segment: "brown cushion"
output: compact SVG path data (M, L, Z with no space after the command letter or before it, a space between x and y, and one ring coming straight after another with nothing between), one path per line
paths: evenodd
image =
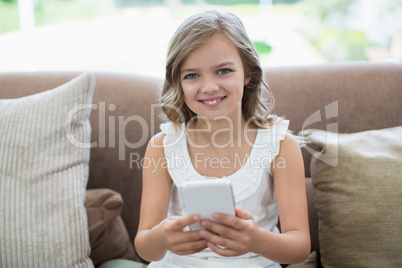
M86 197L85 206L87 210L89 227L89 233L91 249L90 257L95 265L100 264L105 261L118 258L134 260L135 258L134 248L131 242L126 228L120 214L124 203L120 194L110 189L92 189L86 191Z
M319 219L319 237L321 249L321 260L324 267L398 267L402 265L401 247L402 243L402 178L402 127L391 128L348 134L342 134L327 132L320 130L306 130L303 135L308 138L311 143L309 147L315 156L311 164L315 204ZM314 154L313 150L314 145L318 149Z

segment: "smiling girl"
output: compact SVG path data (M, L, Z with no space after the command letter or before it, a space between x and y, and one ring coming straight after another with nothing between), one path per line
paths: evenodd
M143 165L143 189L139 227L135 242L136 250L142 258L151 262L149 267L280 267L279 263L295 263L303 261L309 255L310 247L303 163L299 147L294 137L287 132L289 122L271 115L274 101L268 86L264 81L258 56L239 18L232 14L209 11L189 17L176 31L170 43L167 60L165 81L161 98L163 110L170 122L161 125L162 132L154 136L148 145L145 158L158 165ZM198 215L185 215L180 198L180 187L185 181L218 179L225 178L232 182L236 207L236 216L217 213L212 214L220 223L203 219ZM187 226L198 221L205 229L190 231ZM189 165L173 165L175 158L187 161ZM277 229L278 217L281 223L281 232ZM280 158L282 165L274 165Z

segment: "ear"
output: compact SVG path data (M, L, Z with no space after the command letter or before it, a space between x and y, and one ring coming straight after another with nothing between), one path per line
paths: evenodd
M245 78L244 83L244 85L246 85L250 82L251 78L251 75L249 75Z

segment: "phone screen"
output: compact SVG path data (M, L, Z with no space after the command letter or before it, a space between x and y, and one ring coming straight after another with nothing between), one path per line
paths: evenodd
M232 186L230 181L226 179L213 179L209 180L195 181L185 182L181 188L181 195L186 215L199 214L202 219L207 219L215 221L212 217L213 212L219 212L231 215L235 215L235 204L233 194ZM190 230L197 230L203 228L198 223L190 225Z

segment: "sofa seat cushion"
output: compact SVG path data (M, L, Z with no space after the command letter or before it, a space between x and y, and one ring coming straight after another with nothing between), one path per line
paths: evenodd
M324 267L399 267L402 263L401 247L402 243L402 186L402 126L398 127L347 134L332 133L321 130L306 130L302 135L310 142L306 147L314 156L311 163L311 169L313 182L315 205L318 213L319 223L319 240L321 248L321 260Z
M93 73L86 73L57 88L21 98L0 100L0 267L94 267L89 257L90 251L87 216L84 203L89 170L91 126L89 121L90 109L86 109L87 105L92 103L95 80Z

